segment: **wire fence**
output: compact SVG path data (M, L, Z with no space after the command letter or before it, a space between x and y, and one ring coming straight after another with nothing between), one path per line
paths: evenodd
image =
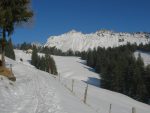
M69 79L61 77L60 74L59 74L57 78L58 81L66 88L82 101L84 103L93 109L98 113L144 113L140 111L143 111L141 110L137 111L137 109L136 108L131 106L132 105L128 105L124 106L124 105L120 100L119 100L115 100L118 101L118 102L115 102L117 104L112 103L110 103L101 98L100 96L102 96L101 93L103 93L101 89L81 81L76 80L72 79ZM121 102L120 103L119 106L117 103ZM104 98L107 98L107 94L106 97ZM150 112L145 112L148 113Z

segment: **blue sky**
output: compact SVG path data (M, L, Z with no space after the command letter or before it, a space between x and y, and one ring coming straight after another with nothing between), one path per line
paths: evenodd
M137 32L139 31L150 32L150 0L32 0L32 4L31 5L34 12L34 16L30 25L26 24L21 26L17 26L14 33L12 37L14 43L21 43L25 41L28 42L36 42L45 43L48 37L52 35L59 35L72 29L83 32L84 33L89 33L94 32L100 29L107 29L112 30L118 32Z

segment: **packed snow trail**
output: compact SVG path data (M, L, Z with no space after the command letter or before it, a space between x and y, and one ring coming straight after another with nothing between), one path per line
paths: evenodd
M80 102L77 98L72 95L63 87L52 77L48 73L38 70L33 67L8 59L6 59L7 65L12 63L12 67L15 77L16 75L17 80L16 82L12 82L8 80L4 77L0 76L0 104L0 113L96 113L87 106ZM65 105L64 102L68 102Z
M7 113L47 113L63 113L59 105L59 100L54 90L54 86L49 81L50 78L47 76L43 77L39 76L42 75L44 76L43 73L42 73L36 69L29 67L17 65L16 65L13 67L14 73L15 74L17 78L17 80L12 87L16 89L13 90L13 88L10 94L14 94L6 98L5 97L3 101L1 98L1 101L7 103L5 104L6 108L0 109L1 110L3 110L0 112ZM4 95L8 93L3 93ZM19 88L19 93L18 91ZM9 85L8 83L7 85ZM9 89L7 90L9 91Z

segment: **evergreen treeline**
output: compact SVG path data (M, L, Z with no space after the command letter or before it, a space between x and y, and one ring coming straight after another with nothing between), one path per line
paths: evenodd
M141 44L136 48L139 50L147 52L150 52L150 44L144 44L146 45Z
M55 55L64 56L75 56L75 53L71 50L66 51L68 52L63 52L59 49L58 49L55 47L42 47L37 50L42 53Z
M35 66L35 67L39 69L50 73L56 75L58 74L57 71L56 65L54 59L48 54L46 54L42 56L38 56L38 51L36 47L34 46L33 45L32 59L31 57L32 61L31 59L31 64Z
M14 52L13 44L12 44L11 38L7 41L7 40L5 40L5 56L7 56L8 58L11 58L11 59L15 60L15 53ZM2 40L0 40L0 43L2 43ZM1 45L0 46L1 46ZM1 48L1 47L0 47Z
M54 55L65 56L79 56L78 53L80 52L73 52L71 49L66 52L62 52L61 50L56 48L57 47L37 47L37 51L41 53ZM35 46L30 43L27 43L25 42L21 44L18 44L14 47L17 49L24 50L33 49L33 46Z
M24 50L32 49L34 47L30 44L32 43L28 43L24 42L22 44L18 44L14 47L17 49Z
M133 52L137 49L135 45L133 45L127 44L129 45L112 48L108 48L108 49L97 47L99 48L92 50L87 51L89 52L83 52L80 54L82 58L87 60L87 65L93 68L94 68L97 73L100 73L101 81L101 87L127 95L135 99L143 102L148 103L148 102L150 98L150 65L149 65L145 67L142 59L140 55L140 53L137 59L134 57Z

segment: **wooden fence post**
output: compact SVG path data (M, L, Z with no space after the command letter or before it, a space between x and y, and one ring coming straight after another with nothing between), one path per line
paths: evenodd
M134 107L132 107L132 113L136 113L136 108Z
M73 93L74 83L74 79L72 79L72 90L71 90Z
M9 80L16 81L16 77L14 76L12 68L12 64L10 64L10 69L11 73L10 77L8 77Z
M111 113L111 110L112 104L110 104L109 111L109 113Z
M84 98L83 102L86 104L87 97L88 85L88 83L85 90Z
M12 64L10 64L10 70L12 74Z
M59 78L59 82L60 80L60 73L58 74Z

